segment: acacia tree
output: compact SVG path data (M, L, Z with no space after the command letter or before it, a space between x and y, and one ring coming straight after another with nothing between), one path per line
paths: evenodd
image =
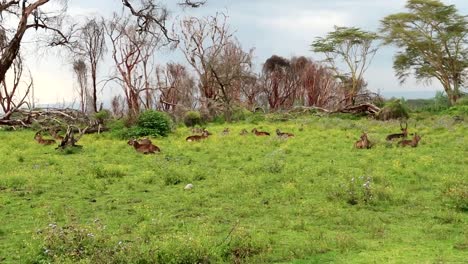
M375 44L378 37L376 33L365 31L355 27L335 27L334 31L328 33L326 37L318 37L312 44L312 48L314 52L323 53L326 59L325 61L335 73L340 80L350 80L343 86L346 90L346 104L354 104L355 98L363 87L361 85L364 79L364 75L379 47ZM343 63L345 70L339 69L338 64Z
M394 67L396 74L402 82L410 75L414 75L419 80L428 80L434 77L441 83L452 104L462 95L460 90L467 75L468 61L468 17L459 14L454 5L446 5L437 0L409 0L406 5L408 11L390 15L381 20L382 26L381 30L386 44L395 44L400 50L394 58Z

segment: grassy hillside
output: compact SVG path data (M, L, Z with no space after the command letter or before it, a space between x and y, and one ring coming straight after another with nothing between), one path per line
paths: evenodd
M188 129L181 128L167 138L154 140L163 152L154 156L138 154L122 140L113 139L109 134L84 136L80 142L83 150L73 153L55 151L53 146L42 146L33 141L34 131L0 132L0 262L11 263L265 263L463 263L468 255L468 154L467 121L456 123L448 116L409 122L409 131L421 133L422 139L418 148L399 148L384 141L385 135L399 131L399 123L368 120L349 120L306 117L288 122L230 125L231 135L221 136L224 126L208 126L213 136L202 142L188 143L183 139L190 134ZM245 128L250 131L254 127L272 132L277 128L297 134L295 138L285 140L272 137L239 136L238 132ZM363 130L368 131L370 139L378 145L369 150L356 150L352 146ZM183 190L187 183L194 184L193 190Z

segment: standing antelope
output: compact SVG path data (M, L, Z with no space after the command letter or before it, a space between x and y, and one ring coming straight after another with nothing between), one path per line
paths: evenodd
M208 138L209 135L212 135L206 130L205 129L202 133L202 135L193 135L186 138L186 141L189 142L198 141L202 140L206 138Z
M39 133L41 132L37 132L34 137L35 140L40 144L44 145L48 145L55 144L56 142L55 140L51 139L43 139L41 134Z
M285 138L294 137L294 134L285 132L282 132L278 129L276 129L276 133L278 136L279 137Z
M144 154L153 154L156 152L160 152L160 148L150 143L151 144L140 144L137 140L133 139L133 140L128 141L128 144L133 146L137 152L140 152Z
M421 139L421 136L417 135L417 133L414 133L412 140L403 140L397 143L403 147L407 146L416 147L417 147L418 143Z
M388 135L386 138L387 141L390 141L397 138L406 138L408 135L408 125L406 121L405 124L405 128L403 128L401 121L400 123L400 128L402 132L403 133L397 133Z
M366 148L367 149L371 148L371 145L368 139L368 137L367 133L363 132L361 136L360 137L361 139L355 142L354 146L356 147L354 148L362 149Z
M257 136L270 136L270 133L262 131L258 131L255 127L251 132L255 134Z

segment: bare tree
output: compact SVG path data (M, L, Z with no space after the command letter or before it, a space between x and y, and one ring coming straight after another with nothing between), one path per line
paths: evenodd
M0 117L1 120L8 120L13 113L18 109L25 105L29 105L27 99L33 86L33 80L31 76L27 82L23 82L23 64L20 55L14 60L12 69L11 78L7 78L3 80L0 84L0 106L3 113Z
M269 106L271 110L287 109L293 106L298 90L298 85L299 81L294 72L289 59L274 55L265 61L263 68L261 77L262 85L262 89L267 98Z
M4 81L6 73L13 64L19 53L22 41L25 34L29 29L44 29L52 32L52 36L50 45L61 45L67 42L71 36L63 34L60 28L63 16L63 12L58 12L58 15L41 11L40 8L50 2L56 2L58 1L42 0L31 1L23 0L4 0L0 2L0 21L1 23L0 28L2 39L0 57L0 82ZM3 22L6 17L13 17L17 18L17 26L10 28L6 28L7 24ZM60 1L64 4L67 1ZM61 11L66 10L63 7Z
M89 67L84 68L89 71L91 79L91 85L89 93L90 102L88 102L91 106L91 111L98 112L98 98L97 94L98 88L97 89L98 82L97 80L98 66L107 50L107 47L105 41L105 37L104 22L95 18L89 18L79 30L79 41L74 50L74 53L80 57L83 63L86 63Z
M195 106L195 90L194 92L195 83L194 79L183 65L174 63L168 63L165 68L157 68L157 76L159 91L160 92L159 97L160 106L161 110L169 112L170 111L175 111L179 107L186 109L193 109Z
M243 51L227 24L227 15L218 12L215 16L201 18L187 18L181 21L182 43L181 48L187 61L195 71L198 77L202 109L206 109L213 114L220 105L223 109L229 121L233 105L240 101L242 79L251 74L251 67L252 51L248 52Z
M86 110L88 96L87 79L88 81L87 74L87 66L86 64L83 60L79 59L73 62L73 69L77 79L78 83L78 88L76 89L79 96L80 102L80 108L83 113L86 113L87 108Z

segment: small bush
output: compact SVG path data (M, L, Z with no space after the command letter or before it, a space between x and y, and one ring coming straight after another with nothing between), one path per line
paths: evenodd
M384 121L394 119L409 118L409 111L406 105L400 100L396 100L386 104L377 115L377 119Z
M137 125L129 130L127 136L130 137L155 136L153 137L162 136L166 136L170 133L172 125L172 121L168 115L162 112L152 110L148 110L140 114L137 121Z
M200 113L196 111L190 111L186 113L184 117L184 124L188 127L193 127L197 125L202 125L202 118Z
M108 178L121 178L126 175L125 174L124 172L117 168L112 168L108 169L100 167L101 166L95 166L97 167L93 167L92 171L94 176L99 179Z
M97 123L103 124L110 119L111 115L111 112L108 110L102 110L98 112L93 114L93 118L97 120L99 122Z
M367 204L371 203L374 199L374 188L371 176L369 177L362 176L358 178L353 177L346 183L341 185L333 192L329 194L329 198L333 199L344 200L350 205L363 204Z
M231 117L231 121L241 121L245 120L253 115L253 113L245 108L241 107L237 107L233 109Z

